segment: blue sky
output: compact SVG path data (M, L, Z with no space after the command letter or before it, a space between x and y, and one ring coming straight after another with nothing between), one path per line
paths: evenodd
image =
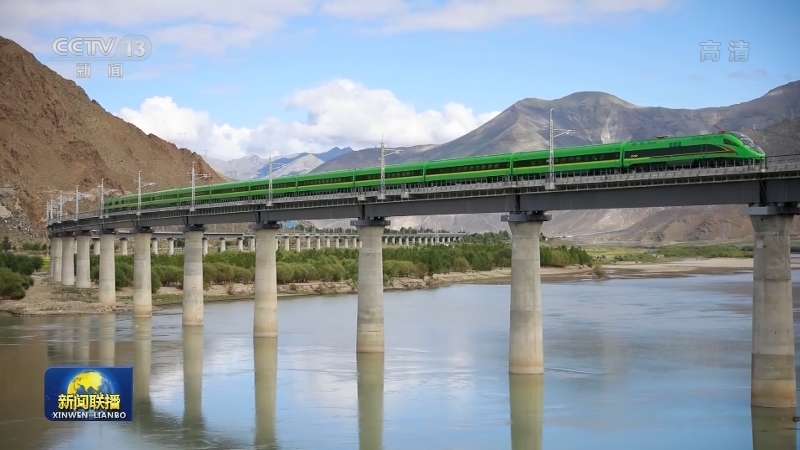
M518 100L528 97L555 99L577 91L605 91L638 105L688 108L729 105L759 97L772 88L797 79L800 74L800 3L794 1L582 0L547 2L536 0L298 0L286 3L272 0L171 2L106 0L33 0L0 4L0 28L4 36L15 40L60 74L74 80L109 111L168 140L227 159L248 153L322 151L336 145L358 148L374 144L385 131L389 145L442 143L469 132ZM152 41L153 53L146 61L124 62L123 79L107 78L105 62L95 61L91 79L76 79L74 63L50 62L52 40L60 37L144 34ZM720 42L720 61L701 61L700 41ZM747 61L729 62L729 41L748 42Z

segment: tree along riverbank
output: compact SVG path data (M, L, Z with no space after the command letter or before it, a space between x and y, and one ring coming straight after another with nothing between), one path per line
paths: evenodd
M751 271L753 259L749 258L684 258L650 263L622 261L603 266L596 265L592 267L576 265L564 267L542 267L542 282L563 282L587 280L670 277L678 277L705 274L728 274ZM132 308L132 288L126 287L117 291L117 308L109 308L99 304L96 289L83 290L72 287L64 287L48 281L46 274L34 274L36 281L25 299L0 301L0 311L16 315L67 315L96 314L109 312L128 313ZM419 278L407 277L395 277L387 282L385 290L391 291L434 288L461 283L492 284L504 284L510 281L511 269L507 267L483 271L452 272ZM349 281L328 282L315 281L279 285L278 294L280 298L317 295L350 294L357 292L357 285ZM232 282L224 284L209 285L204 297L205 302L226 301L253 298L254 284ZM153 296L154 310L181 304L182 292L178 286L160 287ZM800 269L800 264L794 264L792 269ZM598 268L602 268L602 276L598 274Z

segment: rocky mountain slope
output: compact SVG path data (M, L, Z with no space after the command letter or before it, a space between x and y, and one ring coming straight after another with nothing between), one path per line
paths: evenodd
M144 181L157 183L153 188L166 188L188 185L192 162L196 163L196 170L213 175L209 181L222 181L221 176L205 163L200 156L186 149L181 149L153 135L147 135L136 127L109 113L73 82L65 79L36 60L34 56L13 41L0 37L0 236L7 235L15 241L44 237L45 202L62 191L71 197L78 185L81 192L90 194L81 204L81 210L97 207L97 192L101 179L105 178L105 186L123 192L136 192L134 180L140 170ZM64 210L71 211L73 207L70 203Z
M714 132L717 126L724 129L741 131L749 135L770 155L800 154L800 120L790 120L794 116L800 116L800 80L773 89L757 99L725 107L692 110L637 106L609 94L600 92L580 92L552 101L530 98L519 101L490 121L470 133L445 144L418 146L387 158L387 163L411 162L547 148L549 135L549 110L553 108L554 128L576 130L574 135L564 135L555 139L554 148L651 138L660 135L687 135ZM553 220L545 224L542 231L551 235L597 235L609 232L614 239L661 239L666 241L689 239L712 239L722 236L722 225L716 222L744 223L749 231L748 218L738 218L738 207L733 214L730 208L648 208L624 210L568 211L554 214ZM379 151L375 149L363 149L333 160L318 167L314 172L372 165L378 159ZM472 216L467 221L457 216L440 218L443 223L466 224L475 228L468 231L493 230L500 226L499 215ZM663 220L674 221L682 214L693 216L680 226L658 222ZM654 233L634 226L646 218L650 227L666 229ZM422 217L401 219L405 226L415 226L428 219Z

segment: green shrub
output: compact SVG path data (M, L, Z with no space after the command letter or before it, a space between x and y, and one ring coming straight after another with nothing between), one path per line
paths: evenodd
M709 245L707 246L667 246L659 248L657 252L665 257L684 258L698 257L701 258L753 258L752 246L748 249L740 248L730 245Z
M386 277L415 277L421 279L428 275L453 271L488 270L499 267L509 267L511 263L511 247L507 234L501 233L482 241L476 237L473 243L461 243L448 246L416 246L387 248L383 250L383 272ZM355 248L326 248L302 252L278 250L276 254L276 276L279 284L293 283L350 281L354 284L358 282L359 250ZM253 283L255 278L255 252L224 252L205 255L203 261L203 283L206 290L211 284L244 283ZM151 278L154 290L161 286L178 286L182 284L184 258L183 254L151 255ZM591 265L591 258L582 248L561 246L557 247L542 245L540 252L541 266L559 267L576 264ZM133 284L133 254L124 256L115 256L117 289ZM97 281L99 260L98 256L90 255L91 277ZM15 260L14 264L30 271L26 263ZM36 260L32 259L30 263L36 265Z
M0 267L0 299L11 299L15 300L24 298L26 294L26 289L32 285L32 279L28 276L23 277L21 274L13 272L13 271L6 267Z
M156 293L160 287L162 287L161 277L160 276L160 272L157 266L153 266L151 269L151 292Z

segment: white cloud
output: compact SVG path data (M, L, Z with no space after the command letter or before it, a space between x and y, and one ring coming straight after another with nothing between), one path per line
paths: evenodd
M621 14L642 11L655 11L665 8L669 0L568 0L556 2L548 0L448 0L445 5L425 8L410 8L407 1L400 12L396 6L379 15L385 17L385 22L378 28L385 32L397 32L417 30L435 30L468 31L495 28L513 21L536 19L551 22L566 22L598 20L609 14ZM336 0L336 11L356 11L365 0ZM353 18L365 17L372 19L379 14L358 14L354 12L348 17Z
M229 46L247 46L255 39L274 33L287 19L312 13L317 0L240 0L221 3L215 0L175 0L166 2L158 0L141 0L134 2L123 0L28 0L0 2L0 28L5 36L15 40L26 48L33 49L48 48L55 32L73 31L72 35L86 35L87 27L95 28L102 26L117 30L124 30L123 34L145 34L156 44L177 44L184 48L206 52L217 53ZM119 32L108 33L118 36ZM36 37L36 31L42 32Z
M358 149L375 145L384 133L388 144L395 147L420 144L443 143L464 135L496 116L499 112L476 114L470 108L458 103L447 103L440 111L432 110L418 111L410 104L399 101L391 91L369 88L350 80L339 79L311 89L298 90L283 100L288 109L306 111L307 118L303 121L284 121L274 118L267 118L255 129L213 123L208 112L179 107L171 97L154 97L146 99L137 110L124 108L116 115L146 131L178 144L185 142L185 146L201 153L208 149L210 157L230 159L253 153L265 156L270 149L282 155L305 151L314 152L324 151L336 146L349 146ZM186 133L183 142L181 133Z
M391 14L401 14L407 11L406 3L402 0L383 0L379 1L371 0L324 0L321 5L321 12L337 17L363 19L384 16Z
M127 108L123 108L117 115L127 121L134 124L147 133L152 133L164 139L179 143L184 139L188 141L199 141L204 132L211 127L209 113L188 108L178 107L171 97L153 97L145 100L141 105L138 111Z
M28 0L0 2L0 27L4 36L13 39L31 51L49 52L52 39L59 33L72 36L83 35L104 27L110 31L99 35L146 34L156 46L174 44L184 49L205 53L219 54L232 47L245 48L255 42L274 36L290 19L310 16L367 21L367 27L386 32L401 32L419 30L452 30L465 31L493 28L518 20L540 20L552 22L568 22L606 19L608 15L663 10L671 0L565 0L556 2L549 0L449 0L442 2L411 0L247 0L228 1L223 6L217 0L141 0L134 2L123 0Z

